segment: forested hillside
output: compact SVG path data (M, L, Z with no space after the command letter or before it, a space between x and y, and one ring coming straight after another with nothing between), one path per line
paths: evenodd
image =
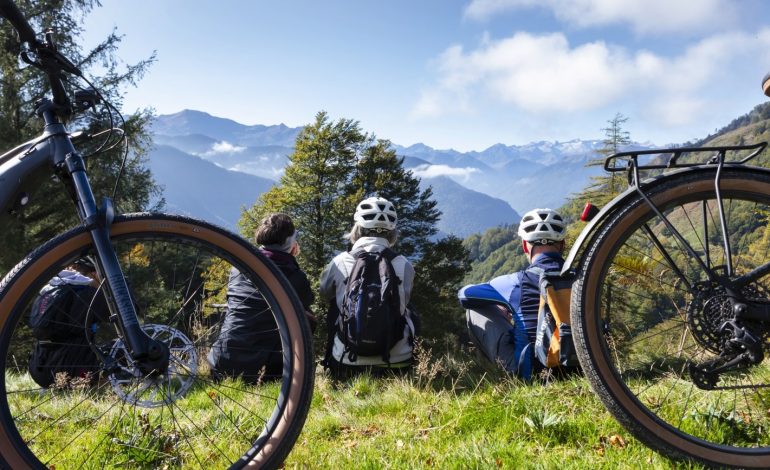
M470 283L486 281L496 276L522 269L527 263L520 246L520 240L516 235L516 225L508 227L497 227L480 234L471 235L464 240L464 245L469 251L473 268L466 276L465 281ZM699 141L684 143L680 146L747 145L764 141L770 141L770 103L765 103L755 107L752 111L734 120L713 134ZM588 200L600 207L614 196L627 188L624 175L618 176L605 175L594 178L591 184L582 191L571 196L565 204L557 209L572 223L567 238L568 250L585 224L578 220L585 204ZM770 168L770 151L767 150L750 162L754 165ZM619 142L613 142L612 136L613 132L606 132L605 146L608 150ZM613 130L611 125L606 130L614 131L616 136L622 136L622 122L617 122L617 128ZM597 153L594 158L600 159L603 154ZM603 152L608 155L614 152Z

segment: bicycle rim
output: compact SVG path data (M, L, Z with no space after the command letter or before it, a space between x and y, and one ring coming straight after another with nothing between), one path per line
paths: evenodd
M598 232L580 268L584 275L575 285L573 297L573 322L581 363L594 389L612 414L642 442L675 458L691 459L717 465L753 468L770 467L770 364L767 359L758 365L721 374L709 387L698 386L690 367L713 359L723 347L726 334L719 329L731 316L727 294L717 283L710 282L694 256L685 250L672 231L639 196L613 216ZM649 197L708 267L720 276L726 276L726 257L715 195L713 170L680 175L654 187ZM727 168L720 182L734 268L733 279L769 261L770 176L766 173ZM743 288L741 293L752 300L770 300L770 280L766 275ZM765 356L770 352L767 326L758 324L751 327L763 340Z
M112 227L112 239L145 332L168 345L171 352L168 371L154 376L143 375L132 361L116 328L109 322L99 322L92 343L105 359L95 368L55 375L54 383L44 390L29 376L29 353L37 344L25 319L38 292L72 261L94 252L88 234L82 229L73 230L44 245L13 270L0 285L0 364L5 372L0 394L0 454L12 468L36 467L57 468L101 467L142 468L239 468L249 464L261 467L278 467L289 452L303 425L312 398L313 364L309 332L301 306L286 279L246 241L208 224L183 217L158 215L136 215L117 218ZM263 308L256 314L269 319L270 328L263 325L249 348L225 348L238 355L242 351L265 362L255 370L214 374L210 357L228 315L216 305L224 303L229 272L235 268L258 288L250 298Z

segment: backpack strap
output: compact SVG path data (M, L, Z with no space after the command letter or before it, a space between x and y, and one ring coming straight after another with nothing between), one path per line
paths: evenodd
M557 271L544 271L541 275L540 284L541 294L547 303L554 318L557 325L564 324L570 325L570 303L571 287L574 280L574 276L570 274L563 275Z
M380 252L384 257L388 259L388 261L392 263L395 258L400 255L389 248L385 248Z
M398 335L403 335L404 328L407 322L405 316L407 313L407 308L402 309L400 292L398 287L401 282L401 280L396 273L393 264L393 260L399 255L389 248L385 248L378 254L387 261L385 271L383 271L383 263L380 263L379 269L380 279L387 275L388 286L383 285L381 294L383 297L387 295L391 300L391 314L396 314L400 318L397 322L396 331L391 331L392 323L387 321L388 329L385 333L387 338L394 338ZM390 348L386 347L382 353L382 359L390 366Z

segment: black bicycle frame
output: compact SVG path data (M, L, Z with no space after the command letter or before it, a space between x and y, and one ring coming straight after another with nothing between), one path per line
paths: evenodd
M683 154L692 153L713 153L707 165L715 169L714 186L725 257L726 280L732 278L733 274L731 247L721 192L720 182L721 174L726 162L726 155L728 151L752 151L749 155L739 160L733 161L732 164L742 165L759 155L766 148L767 144L763 142L754 145L693 148L682 148L658 150L623 152L609 157L605 162L605 171L619 171L613 166L613 162L619 159L628 158L628 168L630 185L663 222L684 249L697 263L710 281L723 283L727 282L711 269L707 249L705 261L701 259L692 247L667 218L646 195L639 174L640 169L662 169L701 166L705 164L680 164L679 160ZM756 268L746 275L729 281L725 287L735 294L748 284L759 279L770 272L770 262ZM638 158L641 154L658 155L664 153L670 153L670 157L665 164L659 164L639 165ZM679 272L677 268L667 253L663 253L675 271ZM680 272L679 277L688 285L688 282Z
M147 336L139 324L136 311L129 289L110 240L110 225L113 217L112 202L106 198L101 208L97 206L86 172L83 158L76 150L64 125L55 113L55 106L49 99L40 100L37 112L44 121L45 127L42 135L17 147L0 157L0 205L4 216L24 206L40 182L40 178L53 172L60 176L77 207L78 216L89 232L97 253L96 266L99 277L102 281L111 312L135 360L156 359L162 354L162 346Z
M581 257L599 229L618 209L623 207L635 196L641 197L654 213L659 217L689 256L694 259L709 281L723 285L731 294L731 300L741 300L741 288L770 274L770 261L741 276L731 279L733 272L730 242L721 198L720 177L724 167L741 170L769 172L767 168L751 167L743 165L766 149L767 144L763 142L753 145L694 148L683 148L622 152L606 158L604 169L610 172L628 172L629 189L612 200L595 216L578 237L570 252L564 265L563 273L573 269L575 264L580 264L577 258ZM653 188L671 178L679 178L686 172L704 172L713 172L719 222L726 256L726 276L718 275L710 265L708 250L704 253L706 260L702 259L695 250L648 197L647 193ZM661 253L667 263L685 285L691 288L691 283L679 269L676 264L648 227L643 224L642 228ZM751 309L744 315L758 320L770 321L770 305L762 305L752 302ZM679 163L680 157L686 153L714 153L706 163ZM677 173L663 175L648 181L641 181L639 170L664 170L666 169L680 169ZM669 155L667 161L653 160L652 164L640 164L638 160L639 156L664 156ZM751 151L749 155L739 160L726 161L726 152Z

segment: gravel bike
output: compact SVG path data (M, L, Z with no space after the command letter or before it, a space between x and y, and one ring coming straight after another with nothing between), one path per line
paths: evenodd
M212 224L182 216L148 213L117 215L109 198L98 205L88 179L85 160L65 126L66 119L95 107L102 97L94 88L78 90L71 101L66 87L71 79L86 80L79 69L57 50L52 31L38 36L12 0L0 0L0 15L12 24L26 48L21 59L45 72L53 98L36 102L37 114L45 128L40 136L0 156L0 218L24 209L40 177L55 174L73 199L81 225L52 239L25 257L0 283L0 447L0 468L153 467L207 468L278 467L297 439L310 405L314 376L310 331L301 304L282 273L247 241ZM51 388L43 389L31 380L28 371L30 354L36 343L26 319L39 292L76 260L90 258L96 266L99 286L94 296L102 296L109 307L109 321L90 336L88 347L99 357L100 366L94 375L83 377L58 376ZM278 377L262 376L254 382L212 375L206 356L217 336L223 318L210 306L224 299L228 273L235 268L256 286L264 309L256 314L272 316L281 347L253 344L254 350L265 348L283 364ZM121 129L109 129L111 136Z
M606 205L590 222L578 238L565 264L565 269L576 269L579 276L573 288L571 320L581 364L595 392L615 418L643 443L674 458L687 459L723 467L770 468L770 361L766 360L770 344L770 170L746 163L760 160L767 143L760 144L622 152L607 158L605 171L626 173L630 188ZM770 75L763 80L763 90L770 96Z

